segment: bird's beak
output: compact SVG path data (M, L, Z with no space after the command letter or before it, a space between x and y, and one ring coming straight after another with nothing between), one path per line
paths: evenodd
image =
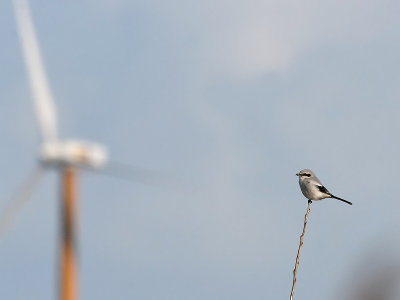
M300 173L296 173L296 176L300 176Z

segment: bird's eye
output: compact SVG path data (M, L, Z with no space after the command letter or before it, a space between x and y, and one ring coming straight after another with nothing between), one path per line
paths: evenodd
M310 175L312 174L304 173L300 175L308 177L312 176Z

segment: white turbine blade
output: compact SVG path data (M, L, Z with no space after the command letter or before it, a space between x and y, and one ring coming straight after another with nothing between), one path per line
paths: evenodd
M36 112L43 139L47 141L57 139L56 111L54 101L49 86L41 56L40 51L30 13L29 7L26 0L13 0L19 34L22 46L24 58L27 70Z
M29 176L18 191L17 193L11 200L5 209L0 216L0 237L3 237L5 233L12 223L23 206L29 199L35 187L42 176L44 169L38 166Z

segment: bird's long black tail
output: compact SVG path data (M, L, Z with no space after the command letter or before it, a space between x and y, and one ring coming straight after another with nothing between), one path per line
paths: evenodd
M331 197L338 200L342 201L350 205L352 205L352 203L348 201L341 198L335 196L331 194L330 195Z

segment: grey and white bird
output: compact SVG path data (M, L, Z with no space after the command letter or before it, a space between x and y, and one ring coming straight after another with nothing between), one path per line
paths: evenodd
M305 197L310 200L321 200L327 198L333 198L344 202L348 204L352 205L352 203L348 201L333 195L326 189L315 174L309 169L304 169L295 175L299 176L299 184L302 192Z

